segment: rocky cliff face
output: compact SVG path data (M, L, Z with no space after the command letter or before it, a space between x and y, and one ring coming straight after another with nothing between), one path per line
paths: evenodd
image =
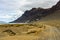
M60 0L58 3L51 8L47 9L39 8L33 8L30 10L25 11L25 13L20 17L16 20L11 23L22 23L34 21L40 20L41 18L46 17L46 16L51 14L56 11L60 10Z

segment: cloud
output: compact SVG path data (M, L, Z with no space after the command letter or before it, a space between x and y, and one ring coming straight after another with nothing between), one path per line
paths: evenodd
M56 4L58 1L59 0L0 0L0 21L4 21L9 22L14 20L21 16L24 12L24 11L29 10L34 7L40 7L47 8L51 7L51 6Z
M37 0L39 1L35 0L26 0L26 2L30 2L30 4L27 4L23 5L20 9L23 11L30 9L34 7L37 7L35 8L40 7L45 8L49 8L56 4L59 0Z
M12 18L12 16L8 15L0 15L0 18L4 18L7 19L8 18Z

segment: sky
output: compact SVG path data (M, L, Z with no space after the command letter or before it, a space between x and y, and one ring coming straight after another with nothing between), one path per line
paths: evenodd
M22 13L23 15L25 11L28 10L29 10L34 7L38 8L39 7L45 8L49 8L56 4L59 0L0 0L0 21L10 22L15 20L21 16L22 16Z

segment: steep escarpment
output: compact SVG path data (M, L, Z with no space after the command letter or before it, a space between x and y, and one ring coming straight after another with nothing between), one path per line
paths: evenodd
M55 12L56 11L60 10L60 0L58 3L51 8L47 9L39 8L33 8L30 10L25 11L25 13L20 17L11 23L23 23L27 22L36 21L41 19L45 19L43 18Z

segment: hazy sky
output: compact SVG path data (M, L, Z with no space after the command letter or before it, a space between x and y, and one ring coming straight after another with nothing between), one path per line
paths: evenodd
M14 20L21 16L24 12L25 11L30 9L34 7L40 7L47 8L51 7L56 4L59 0L0 0L0 21L4 21L9 22Z

